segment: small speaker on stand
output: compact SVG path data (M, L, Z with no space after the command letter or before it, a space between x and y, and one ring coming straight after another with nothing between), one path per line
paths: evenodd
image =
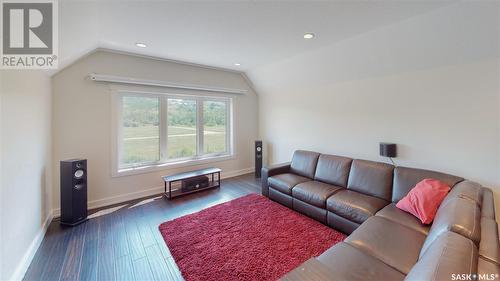
M263 160L263 147L262 142L261 140L257 140L256 142L255 140L255 176L256 178L260 178L261 176L261 172Z
M396 144L392 143L381 143L379 144L380 156L387 157L388 157L393 165L396 166L392 158L396 157L397 155L397 153Z
M64 225L74 226L87 220L87 159L72 159L70 160L60 161L60 182L61 216L60 223Z

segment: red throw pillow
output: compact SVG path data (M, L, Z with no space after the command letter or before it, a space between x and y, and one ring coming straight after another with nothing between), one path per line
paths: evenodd
M439 206L449 192L450 188L449 186L435 179L424 179L411 189L409 193L396 204L396 207L411 214L420 219L423 224L430 224L433 220Z

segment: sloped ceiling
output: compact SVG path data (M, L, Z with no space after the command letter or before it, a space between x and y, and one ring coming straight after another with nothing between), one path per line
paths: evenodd
M246 71L246 75L250 78L259 94L273 93L283 91L288 87L296 89L301 85L306 92L316 85L322 86L336 83L392 75L421 70L465 64L490 59L498 59L500 55L500 1L462 1L403 21L393 25L386 26L316 49L301 53L283 60L271 63Z
M303 1L295 2L277 1L273 2L255 1L183 1L64 1L59 1L59 55L61 68L70 64L83 55L99 47L229 69L244 72L306 52L388 25L449 5L451 1L325 1L321 2ZM312 40L302 39L304 32L314 32L317 36ZM147 43L148 48L139 48L135 46L136 41Z

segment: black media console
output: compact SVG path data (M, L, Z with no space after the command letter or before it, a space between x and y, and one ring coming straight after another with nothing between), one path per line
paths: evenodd
M195 192L212 188L220 187L220 177L221 169L217 168L207 168L204 169L181 173L165 176L162 177L164 182L164 188L165 196L169 199L179 196L189 194ZM175 186L175 182L180 182L180 185Z

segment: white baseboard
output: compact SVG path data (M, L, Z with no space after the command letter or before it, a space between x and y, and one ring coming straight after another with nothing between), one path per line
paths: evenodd
M22 280L37 251L41 244L49 226L52 221L53 217L52 213L49 213L42 226L35 237L31 243L29 247L23 256L17 267L9 280Z
M60 209L55 209L50 213L49 213L41 228L35 237L9 280L22 280L37 251L41 244L48 228L53 219L54 218L60 216ZM163 190L163 186L162 186L140 191L134 192L87 202L89 209L97 208L120 203L136 199L161 193ZM254 172L253 167L239 170L221 173L221 177L222 179L234 177L245 174Z
M87 203L88 209L93 209L111 205L120 203L136 199L161 193L163 190L163 186L157 187L145 190L123 194L116 196L108 197L96 200L90 201ZM60 208L58 208L53 210L53 214L54 218L60 217Z
M229 178L238 176L250 173L252 173L256 170L253 168L248 168L244 169L238 170L226 172L223 171L221 174L221 179Z
M138 191L100 199L91 201L88 202L88 209L93 209L121 203L132 200L162 193L164 189L163 185L154 188ZM226 172L223 171L221 174L221 179L229 178L239 176L245 174L254 172L254 168L248 168L244 169ZM58 208L53 210L52 214L54 218L55 218L60 216L60 209Z

